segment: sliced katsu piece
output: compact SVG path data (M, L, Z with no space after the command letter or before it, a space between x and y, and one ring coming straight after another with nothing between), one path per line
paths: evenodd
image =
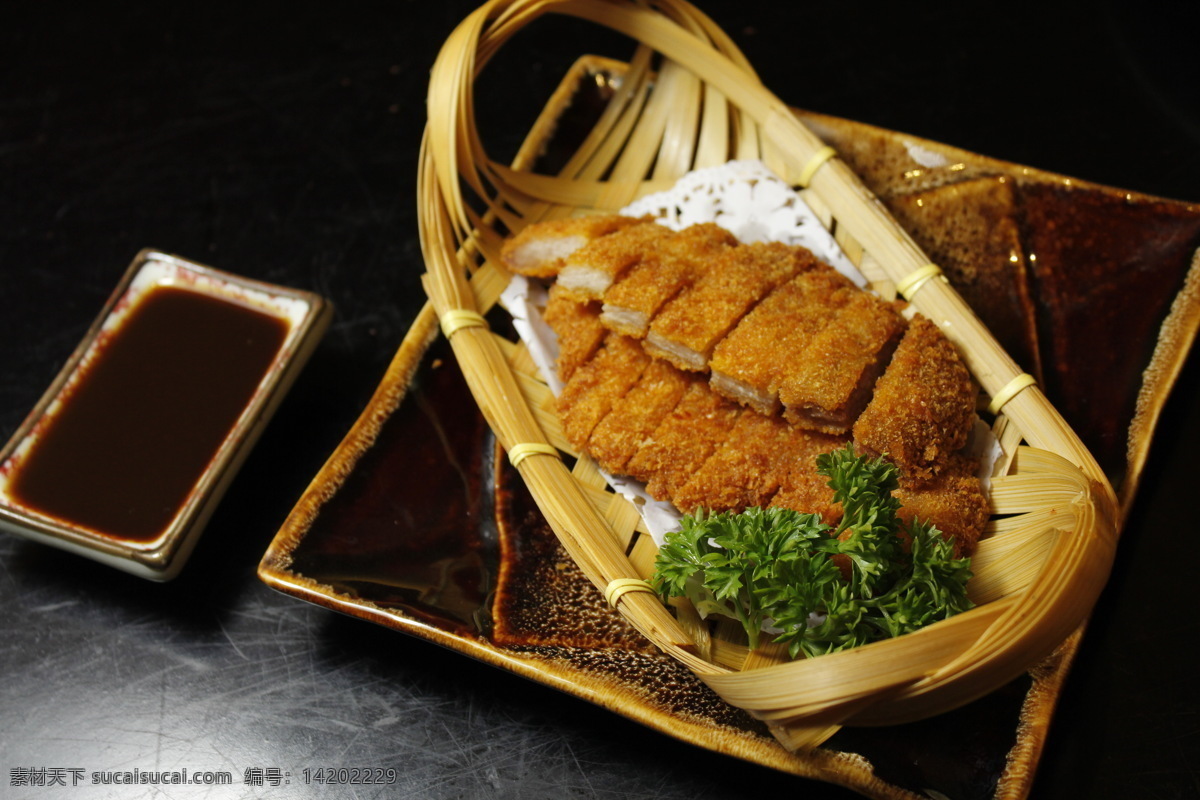
M559 350L556 366L559 378L564 382L569 381L577 368L592 358L608 333L599 320L600 303L580 300L567 290L554 283L549 290L549 297L543 319L557 335Z
M778 410L778 389L798 367L797 357L837 311L858 290L851 281L827 265L819 264L773 290L747 314L728 335L715 346L710 364L712 385L715 391L763 414L773 414Z
M902 475L915 482L928 481L944 468L952 454L965 445L975 418L975 391L968 371L954 346L936 325L918 313L911 321L884 373L876 383L873 397L852 428L856 449L870 455L887 457L897 465Z
M670 301L652 320L644 345L648 352L687 370L706 371L715 345L730 332L742 317L768 293L801 272L813 268L818 262L808 249L773 242L749 244L726 250L709 270L705 271L693 284Z
M647 493L656 499L670 500L677 488L682 486L700 467L714 450L725 440L743 410L739 406L713 393L705 381L696 381L691 383L678 404L654 430L645 444L626 464L626 474L646 484Z
M645 337L651 320L665 304L710 269L721 254L735 247L739 243L728 231L712 223L702 223L687 227L670 237L656 242L653 252L625 272L604 294L601 321L611 330L640 338Z
M712 454L686 483L674 492L671 501L680 511L691 513L701 508L714 512L739 512L750 507L767 505L779 488L785 468L783 455L788 451L788 442L793 432L790 426L778 416L767 416L744 410L722 445Z
M594 428L607 414L614 403L626 394L640 378L650 359L638 342L622 336L610 334L591 360L580 366L565 385L557 400L557 409L567 439L579 450L583 451Z
M548 278L556 276L565 264L567 257L594 239L606 236L629 226L639 223L639 219L611 214L603 214L568 218L532 223L504 242L501 251L501 263L512 272L533 277Z
M600 300L614 282L651 253L659 242L673 235L670 229L649 220L638 220L636 224L628 225L606 236L595 238L569 255L562 266L558 276L558 284L585 299Z
M621 398L614 402L609 412L594 428L588 442L588 452L603 469L613 474L624 474L628 462L650 437L661 422L678 404L689 387L696 379L678 370L666 362L653 360L645 369L637 383Z
M817 456L845 447L847 437L837 436L791 427L792 434L782 459L782 472L779 489L771 500L770 506L792 509L798 512L819 514L827 524L836 525L842 518L841 505L833 501L833 491L828 484L829 479L817 472Z
M898 514L905 523L910 523L913 518L935 525L946 537L954 541L956 557L969 556L983 533L991 513L989 501L977 473L978 465L976 461L956 452L948 460L946 467L930 481L915 484L902 476L894 496L903 503Z
M905 328L905 321L893 306L866 292L856 292L829 322L795 358L796 368L779 388L779 398L785 409L785 418L794 425L831 434L847 433L870 399L873 386L888 364Z

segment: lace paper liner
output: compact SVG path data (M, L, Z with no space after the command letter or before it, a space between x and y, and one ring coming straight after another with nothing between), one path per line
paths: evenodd
M683 176L671 189L644 197L625 207L621 213L631 216L651 215L660 223L674 230L679 230L698 223L713 222L726 229L743 243L775 241L804 247L851 279L860 287L866 286L865 278L845 255L831 234L797 191L773 173L759 160L740 160L693 171Z

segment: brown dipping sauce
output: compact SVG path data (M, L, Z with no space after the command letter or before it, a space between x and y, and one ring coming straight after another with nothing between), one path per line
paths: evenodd
M161 286L150 289L100 348L66 395L58 412L48 419L34 444L16 468L8 486L11 497L31 509L112 537L141 542L152 541L164 532L235 424L280 350L288 331L287 321L235 303L182 288Z

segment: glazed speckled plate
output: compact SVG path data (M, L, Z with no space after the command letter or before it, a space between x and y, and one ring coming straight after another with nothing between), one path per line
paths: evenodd
M961 798L1021 797L1027 793L1055 701L1079 641L1076 633L1041 665L995 693L933 720L888 728L842 729L822 747L801 755L784 750L762 725L720 699L680 664L660 653L613 611L564 553L520 480L497 449L427 306L413 325L368 406L301 499L263 557L258 574L271 587L313 603L418 636L590 701L681 740L793 774L842 785L871 797L927 797L930 790ZM947 274L1011 354L1030 370L1097 458L1120 493L1124 515L1134 494L1159 413L1200 325L1199 207L1092 185L845 120L797 111L814 130L833 146ZM621 64L587 57L576 64L530 134L525 150L553 161L557 142L597 113ZM1123 299L1132 291L1142 298L1134 315Z

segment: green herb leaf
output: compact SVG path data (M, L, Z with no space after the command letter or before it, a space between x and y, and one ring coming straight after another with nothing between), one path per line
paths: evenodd
M657 557L651 584L662 597L687 596L702 614L720 614L740 621L753 648L765 627L777 632L775 641L788 644L791 657L820 655L907 633L972 607L964 587L971 576L969 559L954 559L953 546L936 527L917 521L905 528L898 517L900 502L891 494L897 486L897 469L883 460L859 457L850 446L817 458L818 471L826 477L845 513L837 529L825 524L818 515L777 508L751 508L741 513L697 514L683 517L680 530L667 535ZM844 556L851 575L845 578L832 556Z

